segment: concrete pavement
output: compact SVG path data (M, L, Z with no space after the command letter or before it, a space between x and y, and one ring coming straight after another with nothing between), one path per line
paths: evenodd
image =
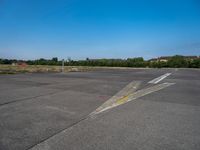
M59 149L68 150L97 149L153 149L200 149L200 134L199 130L200 122L200 90L200 71L191 69L134 69L132 70L107 70L91 72L62 74L28 74L0 76L0 117L1 121L0 125L1 129L0 134L0 149L6 150L19 149L41 149L39 150L48 149L52 150ZM94 117L88 117L88 115L100 106L124 87L132 81L142 82L138 90L140 90L151 87L151 83L148 82L166 73L173 73L157 84L168 83L175 83L174 85L148 94L98 114Z

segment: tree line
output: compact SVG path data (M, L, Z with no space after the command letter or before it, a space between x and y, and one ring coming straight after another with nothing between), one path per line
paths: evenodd
M64 61L65 66L96 66L115 67L140 67L159 68L168 68L166 67L175 68L200 68L200 58L198 57L191 59L184 56L176 55L175 55L164 61L162 60L157 59L155 60L145 60L141 57L134 58L120 59L91 59L87 58L86 60L73 60L69 58L68 59ZM42 58L37 60L26 60L6 59L0 59L0 64L16 64L20 62L27 63L25 64L32 65L62 65L62 60L58 60L58 59L59 58L55 57L51 59L46 59Z

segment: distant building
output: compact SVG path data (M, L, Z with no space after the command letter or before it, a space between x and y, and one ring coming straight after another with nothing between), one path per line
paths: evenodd
M199 59L200 57L198 56L184 56L185 59L194 60L195 59Z
M17 62L16 65L23 67L27 67L25 66L29 65L25 62L19 61L21 62Z
M158 61L162 62L166 62L173 56L161 56L163 57L153 58L148 61L153 62L158 62Z

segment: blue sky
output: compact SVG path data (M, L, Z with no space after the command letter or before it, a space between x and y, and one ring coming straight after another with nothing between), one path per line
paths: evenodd
M0 58L34 59L41 58L47 58L58 57L59 59L71 57L72 59L99 58L124 58L141 56L147 59L158 56L179 54L184 55L200 55L200 0L0 0Z

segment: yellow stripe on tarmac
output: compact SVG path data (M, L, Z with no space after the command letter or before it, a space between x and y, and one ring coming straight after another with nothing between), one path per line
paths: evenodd
M129 95L125 96L124 97L117 100L116 103L119 104L117 105L122 104L128 101Z

